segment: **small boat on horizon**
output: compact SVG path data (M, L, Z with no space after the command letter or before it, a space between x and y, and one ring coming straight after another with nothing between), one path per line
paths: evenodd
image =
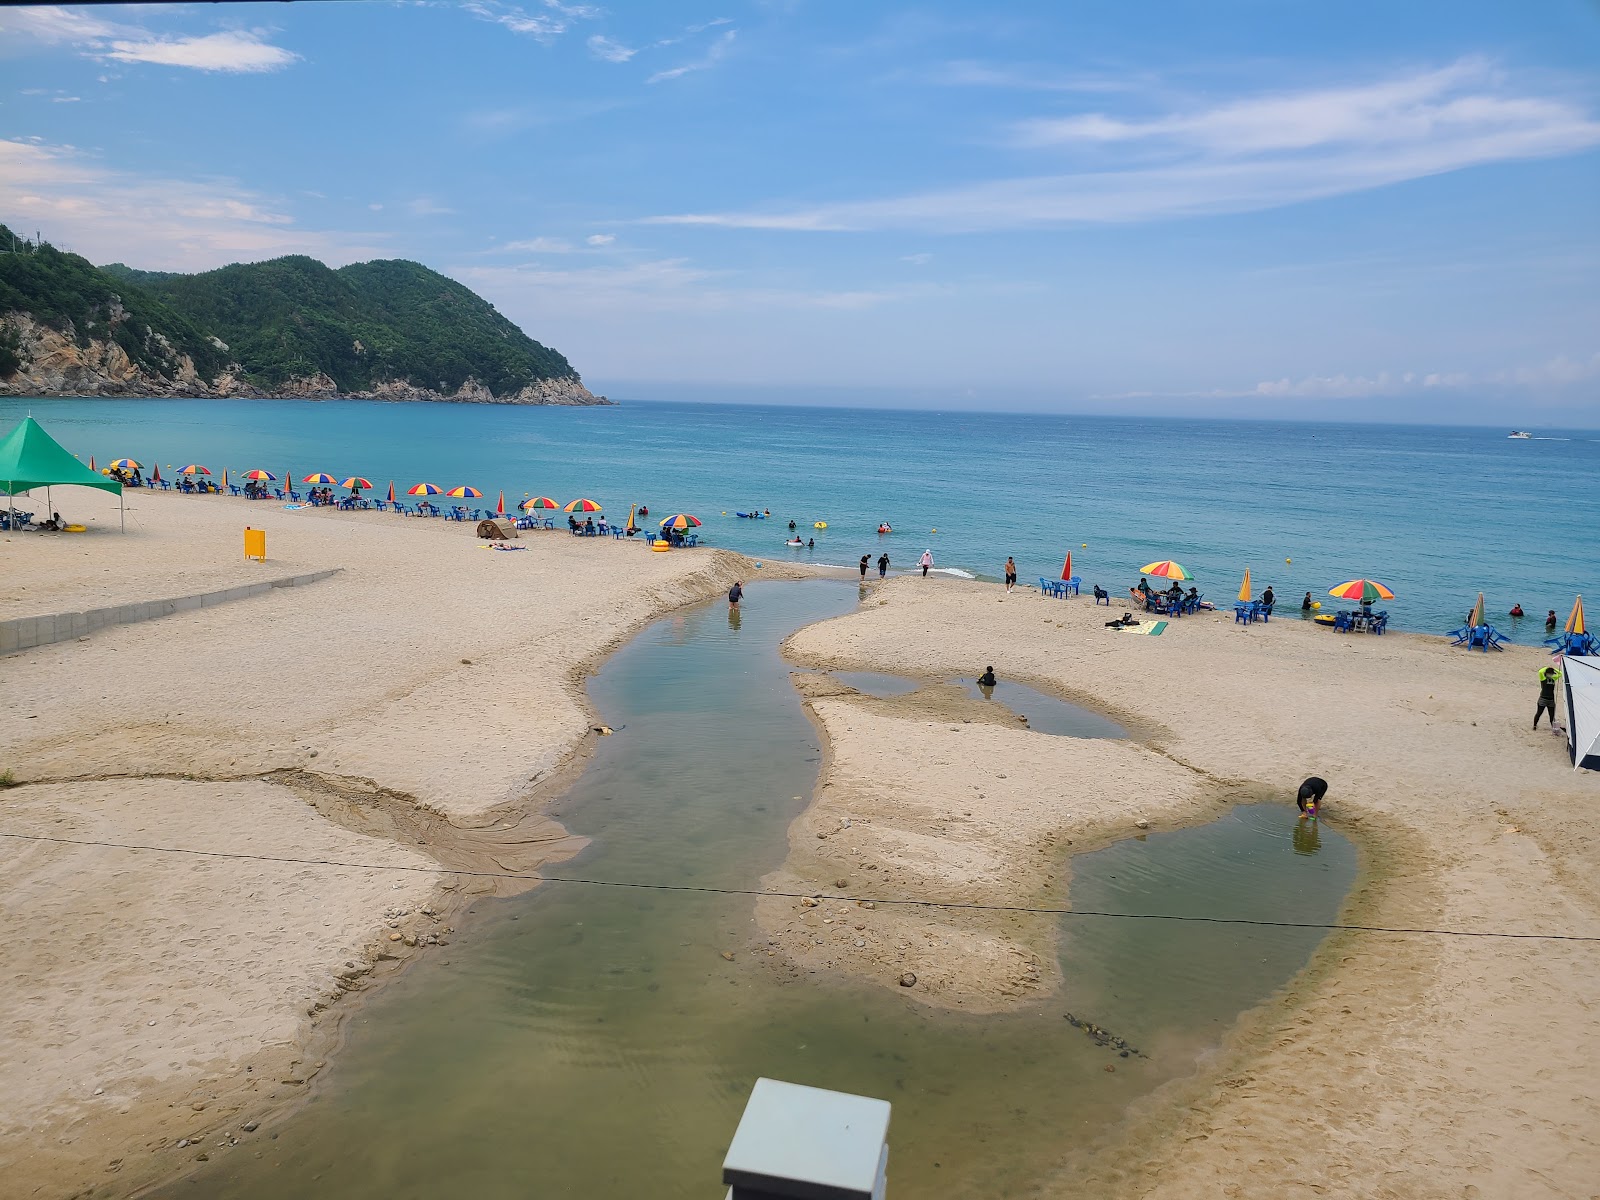
M1531 440L1531 433L1524 431L1512 431L1507 438L1511 440Z

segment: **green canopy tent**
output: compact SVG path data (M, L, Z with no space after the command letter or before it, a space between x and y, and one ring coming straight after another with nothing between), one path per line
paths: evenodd
M10 508L14 518L14 496L37 487L68 484L95 488L119 495L119 512L123 488L121 483L90 470L52 438L33 417L24 418L0 440L0 491L11 497ZM125 513L122 527L125 533Z

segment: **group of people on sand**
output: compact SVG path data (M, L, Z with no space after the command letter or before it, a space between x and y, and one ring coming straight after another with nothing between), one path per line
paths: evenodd
M877 561L879 579L885 578L890 564L890 556L884 551ZM871 563L871 554L863 554L858 563L861 581L866 580Z

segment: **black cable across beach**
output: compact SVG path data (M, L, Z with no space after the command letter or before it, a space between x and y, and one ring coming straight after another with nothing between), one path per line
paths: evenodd
M646 890L677 893L795 899L817 898L819 893L771 891L752 889L611 880L511 872L380 864L112 842L0 831L0 837L38 842L156 853L376 871L390 871ZM1179 922L1255 927L1600 944L1600 936L1502 931L1461 930L1334 923L1300 922L1177 914L1137 913L853 895L841 892L828 898L848 902L1003 913Z

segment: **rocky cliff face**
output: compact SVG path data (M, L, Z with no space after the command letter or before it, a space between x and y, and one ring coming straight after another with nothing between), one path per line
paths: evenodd
M148 397L333 398L341 396L332 378L323 373L292 377L276 390L263 390L248 383L235 363L209 382L199 375L190 357L176 353L159 333L151 335L157 340L162 368L157 371L134 363L116 342L91 335L82 339L70 325L65 332L39 322L27 313L0 314L0 335L14 345L22 366L16 373L0 381L0 395L75 397ZM350 393L349 398L413 401L538 405L600 405L613 403L588 391L576 377L535 381L513 394L498 396L470 378L456 392L447 394L401 381L386 383L368 392Z

